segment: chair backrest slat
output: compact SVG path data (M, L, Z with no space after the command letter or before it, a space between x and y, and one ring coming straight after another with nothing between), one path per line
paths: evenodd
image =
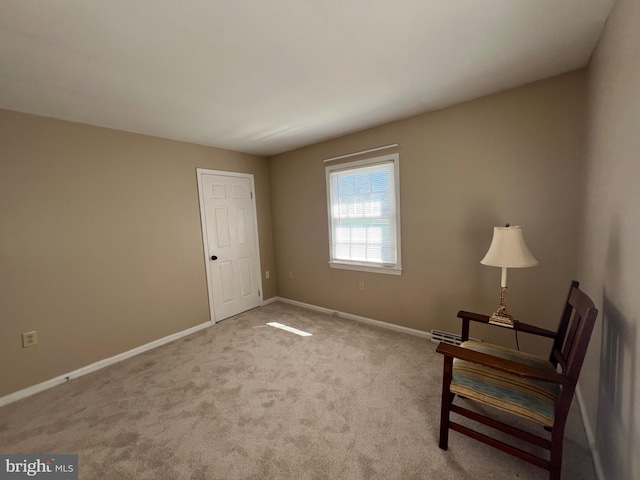
M562 313L557 331L557 332L550 356L549 361L556 367L558 364L559 357L556 356L556 352L561 352L563 348L565 338L573 310L570 300L571 295L574 289L579 287L579 282L574 279L571 283L569 291L565 302L565 306Z
M559 364L563 372L566 371L567 367L566 361L563 357L561 351L557 350L554 350L553 353L554 357L556 360L556 368Z
M578 311L574 310L570 323L570 327L566 335L564 343L561 351L561 355L565 362L568 362L575 342L577 332L581 322L582 317Z

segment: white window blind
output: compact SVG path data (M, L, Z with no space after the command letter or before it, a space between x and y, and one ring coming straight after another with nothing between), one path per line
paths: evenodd
M398 188L398 154L394 154L361 161L327 167L327 180L331 258L330 263L332 267L377 271L399 274L401 268L400 261L399 195Z

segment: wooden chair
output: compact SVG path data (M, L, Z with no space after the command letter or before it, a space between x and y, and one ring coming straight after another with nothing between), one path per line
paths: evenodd
M557 332L553 332L518 322L515 328L519 331L540 335L555 339L548 361L525 353L481 342L468 341L469 321L489 323L489 316L460 311L457 316L463 320L463 342L460 347L443 343L439 344L436 351L444 355L444 363L440 435L439 447L447 451L449 428L550 471L550 480L560 480L564 431L567 417L598 311L589 297L579 289L579 282L573 281L570 289ZM453 403L456 394L463 397L537 422L551 432L544 437L535 435ZM455 413L532 444L550 450L549 459L543 458L450 420L450 412Z

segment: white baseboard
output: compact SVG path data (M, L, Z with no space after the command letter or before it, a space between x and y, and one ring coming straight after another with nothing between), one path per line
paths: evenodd
M263 306L276 302L279 300L279 297L272 297L266 300L263 300L262 305Z
M213 322L207 322L188 329L159 339L114 356L104 359L81 368L54 378L26 388L0 398L0 407L53 387L87 374L124 360L197 332L213 325Z
M153 349L211 326L213 322L208 322L162 338L133 349L88 365L10 394L0 398L0 407L27 397L95 371ZM407 334L430 339L430 333L368 318L337 311L280 297L272 297L262 302L263 306L279 301L309 309L326 313L348 319Z
M269 300L277 301L325 313L332 315L336 315L342 318L348 319L387 329L416 336L423 338L431 339L431 333L427 332L368 318L313 305L281 297L274 297L275 300L271 299Z
M587 439L594 463L595 472L598 480L606 480L602 468L601 462L597 448L594 431L588 420L586 409L584 405L583 397L581 393L580 385L578 384L575 391Z

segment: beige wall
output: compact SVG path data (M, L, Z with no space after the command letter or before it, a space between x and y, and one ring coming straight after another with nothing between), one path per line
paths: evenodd
M581 237L579 271L584 287L596 298L600 314L580 381L580 391L587 414L586 421L591 434L595 435L599 466L607 479L628 480L640 478L640 408L640 358L639 354L640 324L640 109L640 3L636 0L618 0L608 21L589 67L589 109L587 187L584 203L584 219Z
M458 332L457 310L464 309L489 313L497 307L500 270L479 264L490 243L493 227L507 222L523 225L526 241L541 265L536 268L509 271L509 310L519 319L555 329L571 278L576 277L579 213L586 111L585 74L582 70L448 108L283 154L269 159L278 296L421 330L442 329ZM328 262L328 243L324 159L392 143L400 143L403 275L397 276L330 269ZM514 345L510 331L494 329L471 331L478 336ZM549 345L532 345L530 338L521 338L522 347L547 354ZM365 280L365 292L358 291L358 281Z
M255 174L262 270L274 270L267 160L255 156L57 120L0 110L0 396L4 395L210 320L209 315L195 168L199 167ZM21 348L21 332L37 330L40 345L25 349ZM263 278L264 298L275 296L275 282Z

